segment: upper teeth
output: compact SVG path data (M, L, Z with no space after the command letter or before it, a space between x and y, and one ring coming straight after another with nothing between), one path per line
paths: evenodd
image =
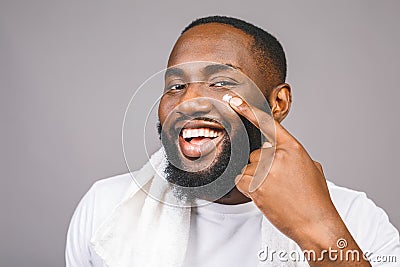
M202 137L215 137L219 136L219 132L211 129L209 128L198 128L196 129L183 129L182 132L183 138L187 138Z

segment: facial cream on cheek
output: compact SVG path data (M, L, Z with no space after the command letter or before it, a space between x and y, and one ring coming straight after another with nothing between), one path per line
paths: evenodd
M229 102L232 97L231 95L227 94L225 94L222 98L222 100L228 103L229 103Z

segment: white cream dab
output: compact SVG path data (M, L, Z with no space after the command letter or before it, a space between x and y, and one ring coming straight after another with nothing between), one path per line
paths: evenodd
M229 102L232 97L231 95L227 94L225 94L222 99L224 101L228 103L229 103Z

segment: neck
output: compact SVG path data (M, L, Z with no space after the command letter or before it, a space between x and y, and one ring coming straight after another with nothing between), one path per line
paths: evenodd
M251 199L242 194L235 186L231 191L221 198L213 202L215 202L221 204L230 205L234 205L246 203L251 201Z

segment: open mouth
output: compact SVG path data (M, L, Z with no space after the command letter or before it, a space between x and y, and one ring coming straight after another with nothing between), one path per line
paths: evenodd
M179 136L179 145L182 152L185 156L192 159L196 159L202 156L204 156L212 152L218 145L222 139L225 133L224 127L218 123L214 122L197 120L187 122L181 129Z

